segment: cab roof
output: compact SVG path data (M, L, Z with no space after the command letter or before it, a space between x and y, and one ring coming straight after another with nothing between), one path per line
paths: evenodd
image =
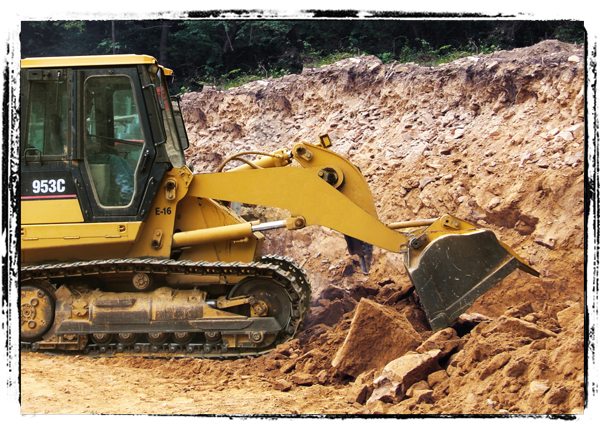
M104 66L136 65L141 64L159 64L153 56L128 54L126 55L106 55L84 56L73 56L26 58L21 60L21 68L42 68L71 67ZM167 68L161 67L166 75L172 75L173 71Z

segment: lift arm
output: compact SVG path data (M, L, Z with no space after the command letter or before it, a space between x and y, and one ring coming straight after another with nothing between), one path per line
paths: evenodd
M307 226L312 225L324 226L393 252L399 252L406 249L408 241L404 234L393 230L378 220L370 190L363 176L350 162L333 152L318 146L303 143L294 147L294 157L303 167L279 167L259 169L248 168L242 172L225 172L195 175L188 188L187 196L191 196L281 208L289 211L294 216L303 217Z
M275 207L289 210L292 216L303 216L307 225L320 225L336 230L342 233L397 253L407 241L403 235L389 228L319 177L310 169L284 167L238 172L195 175L188 191L188 195L221 200Z

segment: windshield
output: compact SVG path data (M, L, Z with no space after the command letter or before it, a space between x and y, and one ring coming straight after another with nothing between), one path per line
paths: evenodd
M160 108L162 113L163 121L167 137L166 142L166 150L172 165L177 168L182 168L185 164L185 158L178 133L172 106L167 87L165 78L162 70L159 66L157 73L150 72L150 76L152 83L156 86L156 90Z

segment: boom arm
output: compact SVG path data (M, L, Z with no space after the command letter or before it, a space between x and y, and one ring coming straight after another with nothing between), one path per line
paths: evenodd
M275 207L289 210L293 216L303 216L307 225L320 225L336 230L342 233L393 252L404 250L408 240L403 234L391 229L377 219L374 209L370 190L359 171L341 156L322 148L304 143L295 147L296 151L300 150L304 157L294 156L303 166L318 165L313 167L280 167L238 172L225 172L195 175L188 189L187 195L191 196ZM331 175L333 170L342 183L337 189L318 174L324 171ZM361 202L364 207L359 206L353 199ZM304 159L309 156L308 151L311 156L310 160Z

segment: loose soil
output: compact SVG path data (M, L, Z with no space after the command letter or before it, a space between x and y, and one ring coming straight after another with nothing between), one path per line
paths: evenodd
M436 370L422 377L403 399L392 402L369 398L383 369L376 367L355 376L331 365L352 327L358 305L364 298L403 316L416 332L420 344L433 335L404 270L401 256L374 248L369 258L370 275L362 275L357 258L349 255L343 237L331 230L312 227L293 232L278 230L267 234L266 252L286 255L304 265L313 285L313 301L304 331L295 339L259 358L230 360L59 357L36 353L21 354L21 413L26 414L216 414L235 415L278 414L579 414L584 412L584 111L584 49L551 40L526 48L469 57L435 67L396 63L384 65L375 57L357 57L282 78L260 81L222 92L206 86L202 92L185 94L182 102L191 144L186 154L197 172L213 172L226 157L242 151L290 148L299 141L318 142L319 135L329 133L335 152L347 157L361 169L371 187L380 219L385 222L432 218L448 213L490 229L542 274L539 279L518 270L479 299L469 310L464 326L458 326ZM286 216L286 212L243 204L242 215L248 219L275 220ZM373 321L364 334L386 336L386 330ZM412 354L429 351L435 342L421 344Z

